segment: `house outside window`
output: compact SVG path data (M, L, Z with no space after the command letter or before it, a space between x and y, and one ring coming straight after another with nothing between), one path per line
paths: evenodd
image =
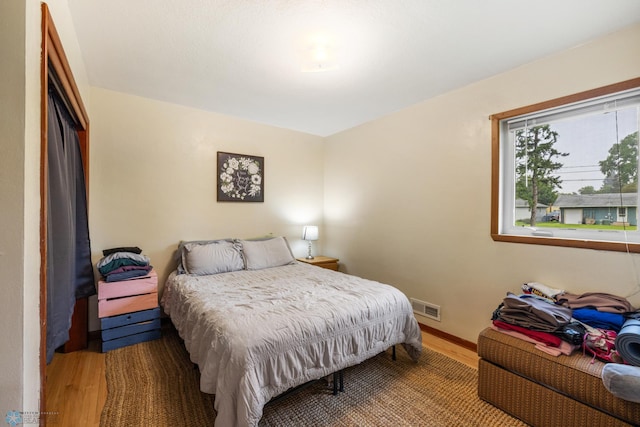
M640 234L637 230L638 182L638 140L640 117L640 78L491 116L492 124L492 210L491 234L494 240L499 241L640 252ZM547 215L540 215L540 206L546 206ZM529 217L523 218L523 202Z
M637 226L637 195L634 193L610 194L592 194L582 195L576 194L568 195L562 194L558 196L554 205L561 211L564 224L580 224L593 225L592 229L607 230L607 227L598 227L604 225L628 226L628 230L630 231ZM631 215L627 219L627 211Z

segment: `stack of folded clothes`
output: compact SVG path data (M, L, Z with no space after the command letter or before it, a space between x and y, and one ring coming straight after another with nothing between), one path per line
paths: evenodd
M571 310L565 307L555 305L550 299L532 294L525 294L517 295L509 293L493 314L493 328L499 331L533 343L540 350L555 356L562 354L569 355L581 345L584 328L572 322ZM575 334L571 333L578 328Z
M522 285L523 294L517 295L509 293L492 315L493 329L531 342L540 350L553 355L568 354L581 347L585 353L606 362L629 363L616 348L616 338L625 324L630 326L639 313L625 298L605 293L596 293L574 294L533 282Z
M96 265L105 282L114 282L149 277L149 274L153 268L150 264L150 260L147 256L142 254L142 250L138 247L119 247L103 250L103 257Z

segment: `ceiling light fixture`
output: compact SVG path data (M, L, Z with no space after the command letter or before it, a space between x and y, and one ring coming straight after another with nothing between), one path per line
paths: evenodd
M301 69L302 72L321 72L335 70L339 68L336 56L336 49L330 45L328 38L325 36L316 36L311 39L309 44L310 46L303 55L303 59Z

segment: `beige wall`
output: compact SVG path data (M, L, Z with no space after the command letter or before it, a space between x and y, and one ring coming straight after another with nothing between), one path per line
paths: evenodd
M0 7L0 69L0 122L0 184L0 215L3 225L0 229L0 270L3 276L3 297L0 303L0 338L5 345L0 353L0 410L3 415L9 410L21 410L23 401L22 390L23 368L22 355L25 348L23 341L24 310L23 295L25 273L24 269L25 181L24 176L25 154L25 39L26 5L21 2L1 2Z
M4 345L0 357L0 414L5 415L9 410L26 411L38 411L40 384L39 375L39 276L40 262L39 241L40 191L40 107L41 23L40 1L11 1L0 3L0 99L0 196L0 217L4 225L0 229L0 270L3 276L3 302L0 311L0 336ZM76 79L83 95L87 92L87 79L66 0L49 0L48 4Z
M323 151L322 138L217 114L92 87L91 98L92 115L91 130L90 224L94 263L100 259L102 249L126 245L139 246L150 258L159 275L160 289L172 267L171 256L181 240L263 236L270 233L286 236L297 256L304 255L306 246L300 239L303 224L321 224L323 205ZM216 151L261 156L265 158L265 203L216 203ZM91 305L91 330L98 330L95 299Z
M640 256L588 250L493 242L490 236L490 114L640 76L640 25L624 31L460 89L326 139L325 166L325 254L340 258L347 272L394 284L409 295L441 306L441 322L420 318L421 322L473 342L480 330L489 324L491 314L508 290L516 293L523 282L536 281L575 292L602 291L627 296L640 290ZM640 293L629 299L640 307Z

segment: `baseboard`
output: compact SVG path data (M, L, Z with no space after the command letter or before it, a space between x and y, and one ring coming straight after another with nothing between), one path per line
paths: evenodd
M420 329L428 333L437 337L453 343L467 349L477 353L477 344L463 339L448 333L439 330L429 326L419 323ZM101 340L101 333L100 329L95 331L89 331L89 340ZM165 323L170 320L167 318L163 318L161 322Z
M439 330L429 326L419 323L420 329L425 332L450 342L477 353L477 344L463 339L445 332Z

